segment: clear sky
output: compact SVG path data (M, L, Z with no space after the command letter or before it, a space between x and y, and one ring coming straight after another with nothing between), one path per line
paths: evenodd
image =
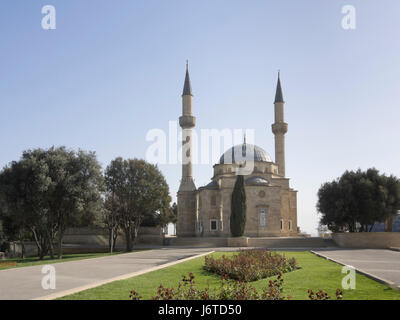
M286 172L298 194L298 221L302 230L314 233L317 226L316 195L321 183L334 179L348 169L375 167L383 172L400 176L400 102L400 2L396 0L301 1L173 0L61 0L0 0L0 167L18 159L24 149L65 145L73 149L95 150L104 168L115 156L144 158L150 142L146 141L146 133L155 127L167 131L169 121L177 120L181 112L181 99L186 59L190 60L190 72L194 96L194 110L198 129L250 128L255 130L255 142L274 157L274 142L271 130L277 70L280 69L289 130L286 136ZM176 198L181 169L179 164L159 165L170 186L172 196ZM353 5L356 9L356 30L344 30L341 25L343 5ZM194 166L195 183L199 187L209 182L212 175L212 163ZM56 9L56 30L42 30L43 5L53 5Z

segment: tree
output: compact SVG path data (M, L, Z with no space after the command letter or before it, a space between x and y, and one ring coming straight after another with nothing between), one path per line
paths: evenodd
M167 209L170 203L169 188L163 176L157 167L143 160L133 159L124 160L119 157L112 161L110 165L106 168L105 177L108 195L113 194L115 198L119 201L120 218L119 223L125 235L126 247L126 251L132 251L133 242L136 241L140 226L145 216L156 212L160 212Z
M47 150L39 149L24 151L20 161L14 162L1 173L0 186L0 197L7 200L3 215L7 214L16 224L20 224L29 229L37 245L40 260L49 252L53 259L54 252L53 245L56 236L58 239L58 258L62 259L62 240L66 227L87 225L92 221L101 207L100 194L103 182L100 167L93 152L88 153L81 151L76 152L68 150L64 147L57 148L53 147Z
M104 224L108 230L109 236L109 248L111 254L115 251L116 242L120 232L121 226L122 208L121 203L115 195L116 194L111 194L107 193L104 201L103 220Z
M233 237L239 237L243 236L245 230L246 218L246 196L244 184L244 175L238 175L235 184L233 192L232 191L231 206L230 229Z
M48 242L46 230L47 222L45 218L47 213L43 199L49 187L49 179L46 177L48 172L47 167L43 162L31 161L28 159L21 159L19 162L14 161L10 165L5 167L0 174L0 196L1 202L0 217L8 235L8 241L17 240L21 242L24 254L24 248L23 241L26 239L21 236L28 230L32 235L37 245L40 258L48 249Z
M372 168L364 172L360 170L354 171L346 171L340 178L322 185L318 192L318 198L317 209L322 215L321 220L321 224L326 225L332 232L341 232L345 231L354 232L367 232L371 230L375 222L383 222L395 215L400 208L400 180L393 176L387 176Z

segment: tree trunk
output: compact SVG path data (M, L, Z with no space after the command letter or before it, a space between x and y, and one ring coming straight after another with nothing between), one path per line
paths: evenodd
M385 225L385 232L392 232L393 224L393 217L394 216L390 217L386 220Z
M134 226L134 244L138 243L137 242L138 237L138 233L139 227L138 226Z
M48 244L50 256L51 259L54 259L54 254L53 239L50 235L49 233L47 236L47 238Z
M63 235L64 231L61 229L60 228L58 235L58 259L62 259L62 247Z
M126 228L125 229L126 245L126 250L127 252L131 252L132 250L132 231L130 227Z
M112 227L109 231L109 249L111 254L113 253L114 245L114 231Z
M42 250L41 245L36 232L34 228L30 228L32 233L34 237L35 242L37 247L37 254L40 258Z
M39 258L41 260L45 259L44 258L46 253L47 253L48 249L47 250L46 245L43 241L42 239L41 244L41 248Z
M25 257L25 245L23 240L21 240L21 258L24 259Z
M115 252L116 243L118 235L118 230L115 230L114 232L113 247L113 251Z

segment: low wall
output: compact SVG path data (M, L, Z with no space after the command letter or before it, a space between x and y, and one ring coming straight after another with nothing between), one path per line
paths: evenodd
M22 244L19 242L10 242L9 245L9 250L7 254L8 259L9 258L16 258L21 256L22 252ZM37 256L38 252L37 246L35 242L25 241L27 242L24 242L25 253L25 257L28 257Z
M63 238L63 252L67 254L84 253L108 252L108 231L103 228L88 228L71 228L67 229ZM162 232L162 228L158 227L140 227L137 243L138 244L163 245L163 241L164 237ZM22 247L21 242L10 242L9 252L7 253L7 257L21 257ZM38 252L37 247L35 242L26 241L24 244L26 257L37 256ZM116 251L120 250L125 247L125 237L122 232L117 238ZM55 244L55 253L57 252L56 243Z
M352 248L369 248L373 249L377 248L381 248L400 247L400 233L396 232L362 232L360 233L333 233L332 238L337 245L341 247Z
M108 246L108 232L106 229L98 228L71 228L66 231L63 240L63 244L84 245L91 246L95 245L100 246ZM163 239L162 228L158 227L140 227L137 242L141 244L146 244L163 245ZM125 237L122 231L117 240L116 246L125 246Z
M330 247L335 246L331 239L324 239L317 237L261 237L243 237L237 238L215 237L168 237L165 245L175 246L208 247L249 247L272 248L313 248Z

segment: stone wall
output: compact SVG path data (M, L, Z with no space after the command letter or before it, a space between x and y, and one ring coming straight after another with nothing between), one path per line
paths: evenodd
M22 251L22 244L19 242L10 242L9 246L9 250L7 254L7 258L12 258L21 257ZM24 242L25 253L25 257L28 257L37 256L38 250L37 251L37 246L35 242L25 241L27 242Z
M334 247L333 241L324 239L317 237L295 237L241 237L236 238L228 237L169 237L168 240L167 245L174 246L203 247L243 247L274 248L311 248Z
M333 233L332 238L337 245L341 247L352 248L381 248L400 247L400 233L386 232L363 232L359 233Z
M108 246L108 230L101 228L71 228L66 231L63 241L64 244L70 244L87 245ZM149 244L162 245L163 241L163 235L161 227L140 227L139 232L138 239L138 243ZM123 232L117 238L116 246L125 246L125 238Z

